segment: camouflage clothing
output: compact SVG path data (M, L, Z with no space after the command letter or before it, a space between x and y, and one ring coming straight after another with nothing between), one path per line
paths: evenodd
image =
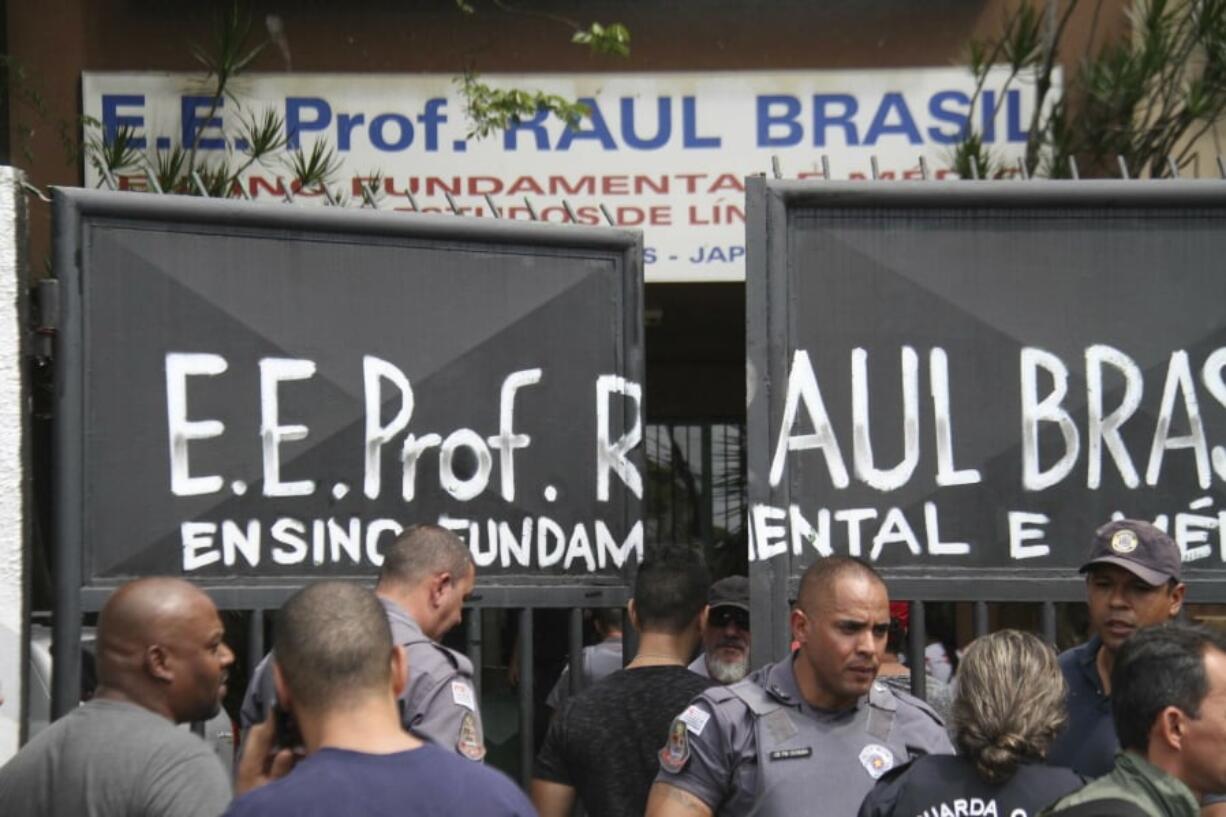
M1184 783L1153 765L1136 753L1124 751L1117 754L1114 769L1108 774L1090 783L1083 788L1063 798L1041 813L1039 817L1057 817L1075 814L1090 817L1097 815L1144 814L1148 817L1199 817L1200 806L1196 798Z

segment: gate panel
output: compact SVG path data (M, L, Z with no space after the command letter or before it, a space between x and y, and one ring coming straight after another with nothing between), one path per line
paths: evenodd
M870 560L887 577L893 597L917 600L1073 600L1084 592L1077 572L1094 528L1114 515L1147 518L1166 528L1183 548L1191 596L1205 600L1226 590L1226 556L1220 510L1226 497L1226 316L1226 280L1219 261L1226 253L1226 184L1200 181L1119 182L796 183L751 179L749 189L748 278L750 552L755 621L769 621L772 640L755 638L756 661L786 650L787 604L806 565L826 554L848 554ZM1043 630L1054 632L1054 606L1043 606Z

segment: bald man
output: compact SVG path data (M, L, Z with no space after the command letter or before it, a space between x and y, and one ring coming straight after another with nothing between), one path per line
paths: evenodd
M706 689L673 723L667 744L659 751L660 770L649 796L646 817L784 817L801 814L820 814L824 817L855 817L863 798L885 772L920 755L954 753L939 717L924 703L875 680L889 627L889 604L885 583L871 566L849 557L833 556L818 561L802 575L797 603L791 614L792 636L799 646L790 658L768 665L739 683Z
M198 736L174 726L178 723L208 719L219 711L228 668L235 658L223 640L224 631L218 613L208 596L186 581L169 578L145 578L123 585L110 596L100 615L97 633L98 686L94 698L40 733L0 770L0 814L34 817L128 817L217 817L228 805L232 792L219 760Z

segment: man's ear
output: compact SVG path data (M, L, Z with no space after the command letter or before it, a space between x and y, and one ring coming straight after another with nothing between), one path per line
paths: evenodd
M705 604L697 617L698 631L701 636L705 631L708 622L710 606Z
M285 712L292 712L293 703L292 694L279 665L274 657L272 664L274 687L278 706Z
M634 599L629 599L626 606L628 620L630 624L636 632L641 632L640 623Z
M1175 706L1168 706L1160 712L1151 728L1149 738L1151 743L1156 740L1173 750L1180 751L1186 728L1186 716L1184 712Z
M394 697L399 698L407 687L409 672L407 650L401 645L394 645L391 655L391 675Z
M174 673L170 666L170 654L163 645L155 643L147 646L143 658L143 663L146 673L157 680L166 683L173 683Z
M809 622L805 613L797 605L792 608L790 615L790 627L793 640L802 643L807 642L808 636Z
M1178 615L1182 608L1183 599L1186 592L1186 585L1180 581L1172 590L1170 594L1170 602L1169 617L1173 619Z
M453 577L449 571L444 571L433 575L430 581L430 599L432 606L438 606L441 602L442 596L453 582Z

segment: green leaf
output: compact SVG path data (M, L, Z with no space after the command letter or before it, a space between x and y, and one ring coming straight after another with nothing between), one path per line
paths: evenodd
M577 44L588 45L594 53L605 54L624 57L628 57L630 53L630 32L625 26L619 23L614 23L604 26L597 22L592 22L587 30L577 30L572 37L572 42Z
M314 187L326 187L340 169L341 163L326 139L320 138L313 143L309 152L299 148L290 153L285 162L295 181L299 182L303 188Z
M465 103L469 125L468 138L484 138L496 132L505 130L523 119L537 116L542 111L546 111L572 128L576 128L590 114L586 105L555 95L518 89L501 89L492 87L480 81L475 74L469 73L456 80Z

